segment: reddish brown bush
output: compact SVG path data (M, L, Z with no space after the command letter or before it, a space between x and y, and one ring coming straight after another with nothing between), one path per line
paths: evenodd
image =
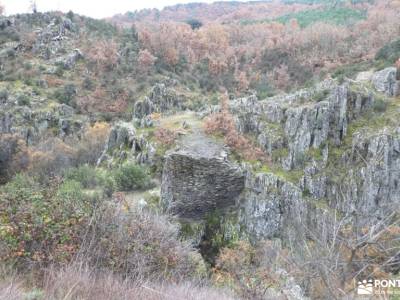
M142 50L140 50L138 56L137 61L138 59L139 68L143 71L147 71L153 66L155 61L156 61L156 57L151 54L151 52L146 49Z
M226 93L221 97L221 112L212 114L211 116L207 118L204 125L206 133L211 134L216 134L224 136L224 140L227 145L235 150L242 156L247 160L260 160L267 161L268 159L265 153L260 148L255 146L251 141L237 131L233 117L229 111L228 104L228 97Z
M110 124L103 122L96 123L85 131L79 144L78 144L76 156L77 156L77 162L80 163L95 164L99 158L103 150L109 134L110 130Z
M37 147L31 148L29 154L31 163L30 163L28 171L32 174L39 176L39 178L47 181L52 176L59 175L66 169L76 164L76 156L77 150L75 149L58 138L51 137L47 139L40 143Z
M165 145L169 146L175 143L176 137L177 139L177 133L171 130L163 128L158 128L155 132L155 137L157 141L163 145Z
M95 68L96 72L106 71L110 71L117 65L119 57L118 50L118 45L116 42L107 40L98 40L92 42L87 48L85 52L87 59L93 63Z

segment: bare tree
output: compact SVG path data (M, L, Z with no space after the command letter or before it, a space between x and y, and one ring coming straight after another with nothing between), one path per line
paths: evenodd
M37 13L37 4L35 0L31 0L30 7L30 9L34 14Z

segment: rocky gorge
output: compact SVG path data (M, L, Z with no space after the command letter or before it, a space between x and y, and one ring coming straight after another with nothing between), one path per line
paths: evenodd
M395 116L399 111L398 102L393 97L393 87L400 83L394 79L392 68L375 73L372 83L376 90L367 82L348 82L341 84L331 81L324 82L311 89L302 90L293 94L258 100L256 96L230 101L230 109L236 120L237 127L242 133L253 135L257 142L272 158L272 163L268 166L251 163L231 161L227 170L227 160L220 157L220 151L210 151L210 156L199 156L199 144L192 148L169 153L166 158L162 180L161 197L167 207L180 217L198 222L206 212L219 212L221 230L226 230L224 238L232 238L232 230L253 240L278 237L285 241L305 238L305 232L299 233L302 227L322 228L334 219L336 213L358 216L357 221L361 224L370 224L387 216L400 200L399 172L400 168L400 128ZM367 124L365 120L383 104L388 104L388 111ZM221 195L230 201L223 201L223 206L230 206L229 212L225 214L218 199ZM221 185L219 180L228 185Z

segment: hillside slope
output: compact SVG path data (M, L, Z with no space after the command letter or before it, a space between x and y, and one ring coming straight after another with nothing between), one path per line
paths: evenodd
M379 1L374 4L341 4L337 7L280 4L276 2L196 4L165 9L157 20L143 12L128 17L131 27L122 27L70 13L40 13L0 17L0 277L0 299L164 299L170 297L193 299L313 299L353 298L357 289L353 282L367 278L385 279L395 277L400 270L399 254L400 148L400 52L397 1ZM340 17L322 14L314 21L315 9L363 12L349 24L341 24ZM193 28L184 21L200 15L207 16L199 28ZM243 16L252 21L243 23Z

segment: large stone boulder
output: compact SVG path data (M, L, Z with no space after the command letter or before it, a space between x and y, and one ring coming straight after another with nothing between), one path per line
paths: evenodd
M220 210L235 205L236 200L244 188L245 181L243 173L239 167L229 162L226 158L226 152L216 145L209 141L204 141L204 145L198 145L190 149L183 149L171 152L166 155L162 178L161 197L164 205L168 211L182 218L195 219L200 219L213 212L218 209Z
M79 49L74 49L71 53L64 57L59 60L59 64L60 62L64 67L66 69L71 69L74 67L78 60L83 59L84 57L82 53Z
M394 67L390 67L375 73L372 78L372 82L374 86L377 91L382 92L391 97L399 96L400 92L400 81L397 80L397 69Z

